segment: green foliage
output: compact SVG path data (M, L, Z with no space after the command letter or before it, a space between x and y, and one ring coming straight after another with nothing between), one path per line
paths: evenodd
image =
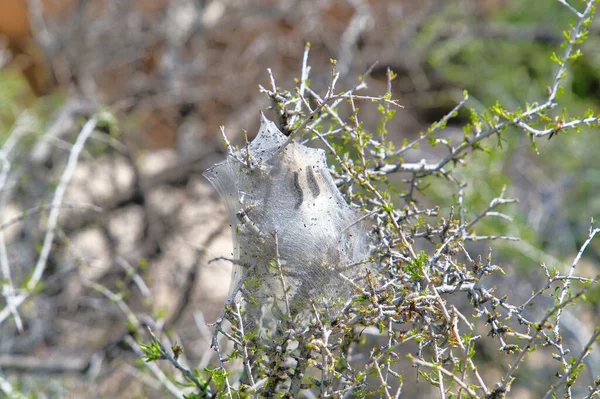
M144 353L144 361L148 362L152 362L162 358L162 351L160 347L157 342L154 341L149 344L139 344Z

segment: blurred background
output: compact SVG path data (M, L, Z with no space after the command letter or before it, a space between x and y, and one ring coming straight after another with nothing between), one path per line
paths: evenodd
M305 43L310 42L311 85L324 90L330 79L330 59L336 59L341 76L338 90L348 89L377 61L368 84L373 93L385 93L388 67L398 74L391 91L404 107L388 126L392 141L410 140L454 108L466 88L472 96L467 106L481 112L498 101L509 110L544 99L556 65L549 60L552 51L558 51L573 14L558 1L480 0L429 1L379 0L194 0L3 0L0 4L0 130L6 179L0 195L0 217L11 286L22 287L31 275L46 230L48 212L42 208L51 201L83 118L104 109L116 117L118 129L99 129L88 141L67 191L50 257L39 290L19 308L20 324L12 316L0 323L0 376L22 392L37 398L104 398L165 397L159 383L146 370L126 342L133 333L123 309L93 287L95 283L123 296L125 302L141 321L147 316L156 317L184 348L188 364L206 366L212 354L205 322L214 321L228 292L230 266L225 262L208 262L217 256L231 256L231 237L225 208L200 173L226 156L218 126L224 125L231 142L242 145L244 129L252 138L258 128L259 112L270 104L266 95L260 93L257 85L270 86L267 68L271 68L279 86L291 91L299 77ZM512 223L485 221L479 233L521 236L521 243L494 244L507 276L499 290L519 299L541 287L540 261L564 271L586 238L590 219L600 216L600 139L597 128L538 142L539 156L525 136L510 131L502 150L472 155L471 166L458 172L468 182L466 203L476 214L507 185L509 195L521 201L510 209ZM574 115L582 115L588 108L600 113L600 22L594 20L581 57L572 67L560 102ZM513 397L536 397L548 387L543 365L546 359L524 366L521 375L539 376L513 386ZM598 292L591 291L589 306L572 320L571 338L577 346L598 323ZM435 183L427 193L432 202L447 208L457 201L450 187ZM579 272L592 277L598 273L600 243L592 242ZM417 372L405 366L405 392L426 391L426 384L410 384ZM469 115L465 111L446 128L460 137ZM366 125L376 126L378 114L366 111L362 117ZM492 380L498 377L502 364L494 364L487 373ZM8 276L4 273L2 308L6 307ZM413 160L437 156L424 148Z

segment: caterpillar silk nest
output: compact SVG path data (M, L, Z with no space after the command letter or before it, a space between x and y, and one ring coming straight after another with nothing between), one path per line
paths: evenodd
M234 257L238 265L234 269L232 287L240 278L244 280L246 307L246 320L252 325L263 328L288 315L298 322L304 320L312 313L312 302L321 310L325 310L329 316L356 292L355 285L360 285L366 274L368 251L368 233L363 224L357 222L360 216L347 204L336 186L328 170L323 150L309 148L288 139L274 123L261 114L261 125L257 136L246 148L230 153L227 159L206 171L205 175L225 201L231 218L234 236Z

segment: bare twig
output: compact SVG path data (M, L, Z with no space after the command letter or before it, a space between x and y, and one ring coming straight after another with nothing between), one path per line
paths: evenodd
M55 234L55 229L58 223L61 205L68 185L76 169L80 154L84 147L85 143L94 130L98 122L97 117L91 117L85 124L81 130L70 153L64 170L51 203L51 207L42 248L32 274L26 286L29 291L33 292L39 283L45 270L50 253ZM28 294L21 294L14 297L13 305L16 308L22 304L28 296ZM0 324L6 319L11 311L8 307L0 311Z

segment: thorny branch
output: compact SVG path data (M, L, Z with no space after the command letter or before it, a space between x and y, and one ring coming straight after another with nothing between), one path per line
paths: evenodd
M547 136L551 138L557 133L584 125L589 126L599 123L600 118L596 115L573 119L569 121L556 117L554 125L540 129L534 126L542 121L547 112L558 106L556 100L561 81L565 78L568 61L579 55L573 55L576 45L581 43L586 34L585 28L590 22L593 15L595 0L588 0L584 11L578 15L578 22L571 30L568 35L567 44L561 58L557 57L558 67L548 88L548 97L541 104L533 106L520 113L497 109L492 109L493 116L474 126L474 135L466 136L463 142L456 146L448 146L449 154L435 163L427 162L423 159L420 163L407 163L387 164L383 167L370 171L371 173L418 172L430 174L440 171L450 162L458 162L461 156L470 149L475 148L482 140L495 134L501 135L507 127L515 127L520 129L528 135L532 141L536 138ZM453 115L465 104L468 97L466 96L449 115ZM430 134L442 125L438 124L427 132ZM401 153L411 146L405 146L396 153ZM429 135L423 135L415 141L420 141ZM441 121L449 119L445 117Z
M331 78L322 95L309 84L308 45L304 52L299 89L292 93L280 90L270 70L271 89L263 88L279 118L281 127L291 140L319 141L333 157L337 167L332 171L339 185L353 205L366 212L360 219L372 221L375 240L373 261L382 266L378 273L369 273L367 287L356 287L360 293L346 304L334 320L326 320L314 303L311 322L300 330L295 326L264 339L254 337L247 340L250 331L239 332L244 320L238 306L227 306L219 319L227 318L239 325L228 333L219 328L215 331L233 343L248 373L253 373L256 382L239 388L255 393L287 392L295 396L301 391L326 397L343 397L366 391L365 375L372 375L377 380L378 394L384 397L399 397L403 386L402 377L393 366L403 356L397 350L418 341L418 354L409 356L422 378L438 388L442 397L454 394L480 398L501 398L508 392L527 354L538 344L554 348L564 370L547 395L569 382L564 393L569 397L579 369L598 338L597 330L572 364L565 358L569 351L560 337L560 320L569 305L577 303L598 278L577 277L573 271L599 229L592 228L567 274L551 273L542 265L547 281L520 304L512 304L508 296L497 296L495 288L488 286L491 276L503 270L492 260L491 249L486 257L472 254L471 243L487 240L513 240L517 238L503 235L478 235L474 231L486 218L497 217L511 222L511 217L499 209L517 201L505 197L505 189L473 218L466 217L462 183L453 176L453 166L462 163L468 154L481 148L483 140L494 135L502 135L507 127L514 127L532 138L553 135L563 130L598 123L598 117L594 115L563 121L556 119L554 126L539 128L538 124L557 106L558 89L577 46L585 35L585 29L593 12L594 1L589 0L571 30L558 68L549 87L548 97L541 103L518 112L511 112L495 107L474 122L470 133L457 146L441 136L444 126L469 103L468 95L425 134L397 149L390 149L385 129L392 106L400 108L399 104L390 98L393 73L388 71L388 94L380 97L359 94L367 85L369 70L354 88L336 95L337 72L332 67ZM487 337L499 343L499 353L512 360L501 381L491 383L481 374L474 356L476 343L483 341L482 324L488 327ZM446 214L440 209L421 208L415 198L427 176L454 182L459 200ZM352 369L352 344L358 325L387 335L387 343L371 351L363 371ZM398 156L404 156L426 141L442 144L449 153L435 162L422 161L414 163L393 160ZM378 134L371 134L360 123L357 103L367 101L380 104L384 116ZM400 209L390 194L382 189L393 172L408 173L407 188L397 194L407 205ZM542 300L554 285L558 290L554 306L548 306L541 316L531 313L535 300ZM356 146L357 160L347 156L344 140ZM475 318L468 318L469 310L456 304L460 298L467 298ZM572 293L571 282L586 283L585 288ZM425 242L434 247L430 254L420 249ZM312 369L321 379L305 380ZM248 368L250 351L257 363ZM273 376L273 367L281 372ZM598 383L590 392L598 392Z

